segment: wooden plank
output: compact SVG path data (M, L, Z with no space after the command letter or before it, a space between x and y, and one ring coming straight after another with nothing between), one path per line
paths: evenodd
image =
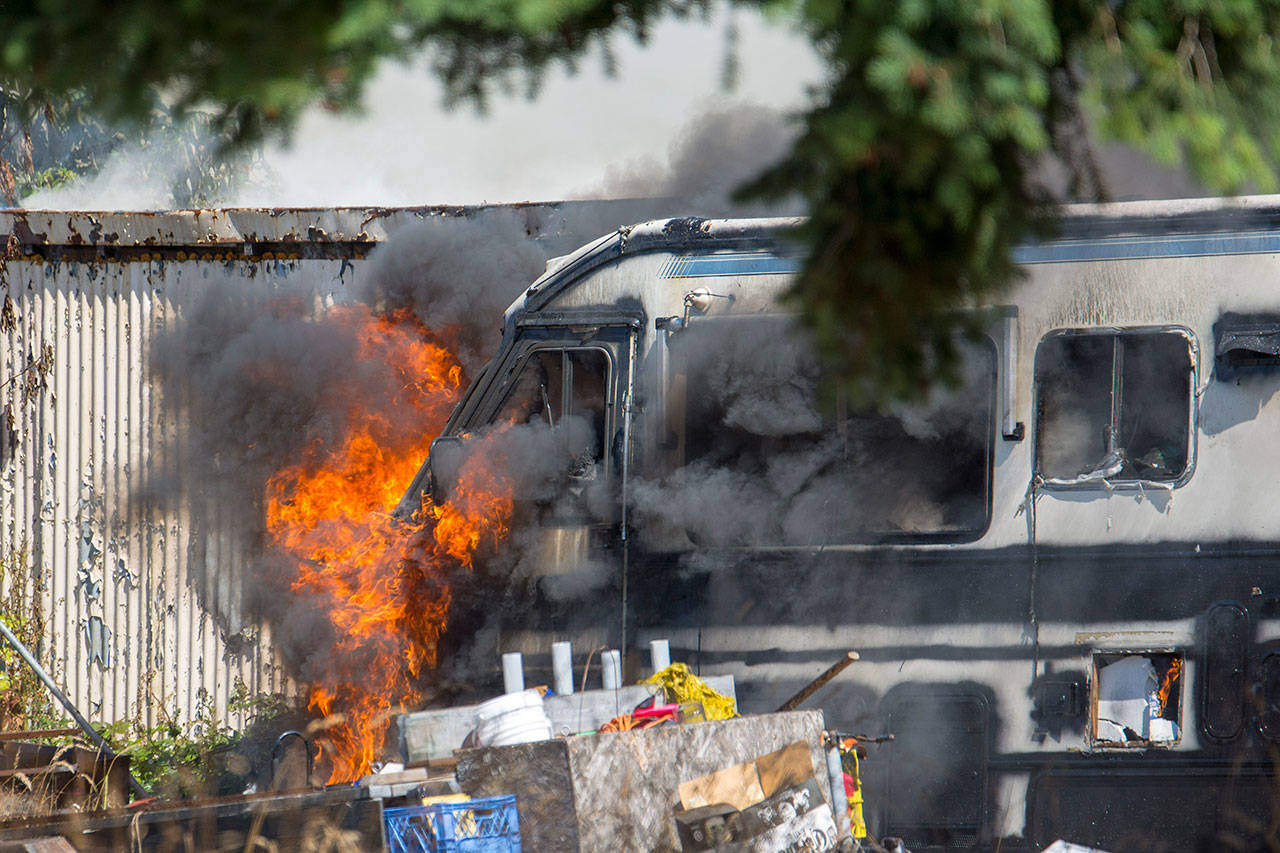
M45 765L34 767L28 767L0 770L0 780L10 779L20 775L30 777L44 776L58 774L74 775L74 769L60 766Z
M30 729L26 731L0 731L0 742L7 740L28 740L34 738L71 738L75 735L81 734L81 730L77 729Z
M777 712L785 712L795 710L814 693L832 680L851 664L859 659L859 654L855 651L849 651L846 655L803 688L779 707Z

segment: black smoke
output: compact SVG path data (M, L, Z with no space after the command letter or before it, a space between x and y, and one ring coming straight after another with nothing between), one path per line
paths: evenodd
M353 288L353 297L384 314L408 309L421 323L448 336L465 368L473 375L491 355L501 334L503 309L542 272L547 258L544 248L534 241L531 226L523 215L515 211L498 209L446 221L427 221L398 231L372 255Z
M592 197L652 199L644 219L687 215L711 218L801 215L805 210L800 198L765 205L736 199L737 190L786 156L798 134L798 128L787 114L775 108L751 103L737 103L710 109L688 121L670 147L665 158L649 157L612 167L601 184L589 191Z
M514 211L498 210L404 228L358 267L349 286L302 269L263 277L252 263L226 266L226 276L178 305L178 317L154 338L149 363L164 392L165 407L181 427L176 433L181 449L163 462L138 501L167 508L190 507L193 526L189 559L195 590L231 639L231 645L257 622L266 622L292 676L308 679L332 665L336 638L322 602L292 589L297 562L271 548L265 529L265 496L270 477L285 466L319 462L348 433L352 393L358 393L359 408L398 416L397 400L407 379L391 365L360 357L360 326L344 320L343 311L396 315L432 341L447 345L462 362L464 385L497 345L503 307L542 271L546 254L529 236L526 220Z
M993 379L988 371L989 357L981 348L970 353L968 380L955 389L936 388L925 405L851 411L837 386L825 381L806 334L782 318L717 320L694 318L688 328L669 337L667 408L679 416L647 471L638 478L632 494L642 542L650 530L664 538L648 544L655 548L679 547L683 534L693 546L714 547L793 545L819 547L925 535L961 536L982 528L986 514L985 476Z

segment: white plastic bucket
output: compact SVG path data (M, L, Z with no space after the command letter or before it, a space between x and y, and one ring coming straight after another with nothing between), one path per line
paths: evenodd
M552 735L551 724L545 714L530 709L506 714L485 724L482 731L478 729L477 738L482 745L499 746L538 741L550 739Z
M535 690L527 690L520 693L507 694L488 701L478 707L476 713L476 742L483 746L498 746L546 740L552 736L551 724L543 708L541 695Z
M501 695L485 702L477 706L475 714L477 724L493 719L503 714L527 708L535 708L541 711L543 707L542 695L536 690L528 689L519 692Z

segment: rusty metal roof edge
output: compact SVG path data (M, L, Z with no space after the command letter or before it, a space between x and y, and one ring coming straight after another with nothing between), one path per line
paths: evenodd
M25 246L100 246L109 247L156 246L201 246L244 243L317 243L380 242L403 226L435 218L467 217L498 209L535 214L553 213L565 205L579 202L548 201L474 205L379 206L316 208L212 208L158 211L101 211L0 208L0 240L10 234Z
M638 199L579 201L530 201L500 204L396 206L213 208L154 211L109 211L0 208L0 241L11 234L23 246L173 247L231 245L242 243L377 243L407 224L438 218L468 217L495 210L509 210L537 217L580 205L616 205L622 208ZM1189 228L1207 219L1239 229L1244 221L1272 224L1280 220L1280 195L1121 202L1106 204L1077 204L1061 207L1063 231L1088 231L1092 222L1102 222L1110 232L1126 221L1146 222L1167 230L1178 228L1170 223L1186 220Z

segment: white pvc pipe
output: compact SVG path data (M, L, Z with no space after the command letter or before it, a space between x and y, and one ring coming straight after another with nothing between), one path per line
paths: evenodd
M607 690L616 690L622 686L621 663L621 650L606 650L602 656L603 688Z
M524 690L524 680L522 654L518 652L503 653L502 660L504 692L508 694L518 693Z
M556 695L569 695L574 692L573 683L572 648L570 642L554 642L552 646L552 658L554 685Z
M654 673L659 672L670 666L670 656L669 641L666 639L650 640L651 667Z

